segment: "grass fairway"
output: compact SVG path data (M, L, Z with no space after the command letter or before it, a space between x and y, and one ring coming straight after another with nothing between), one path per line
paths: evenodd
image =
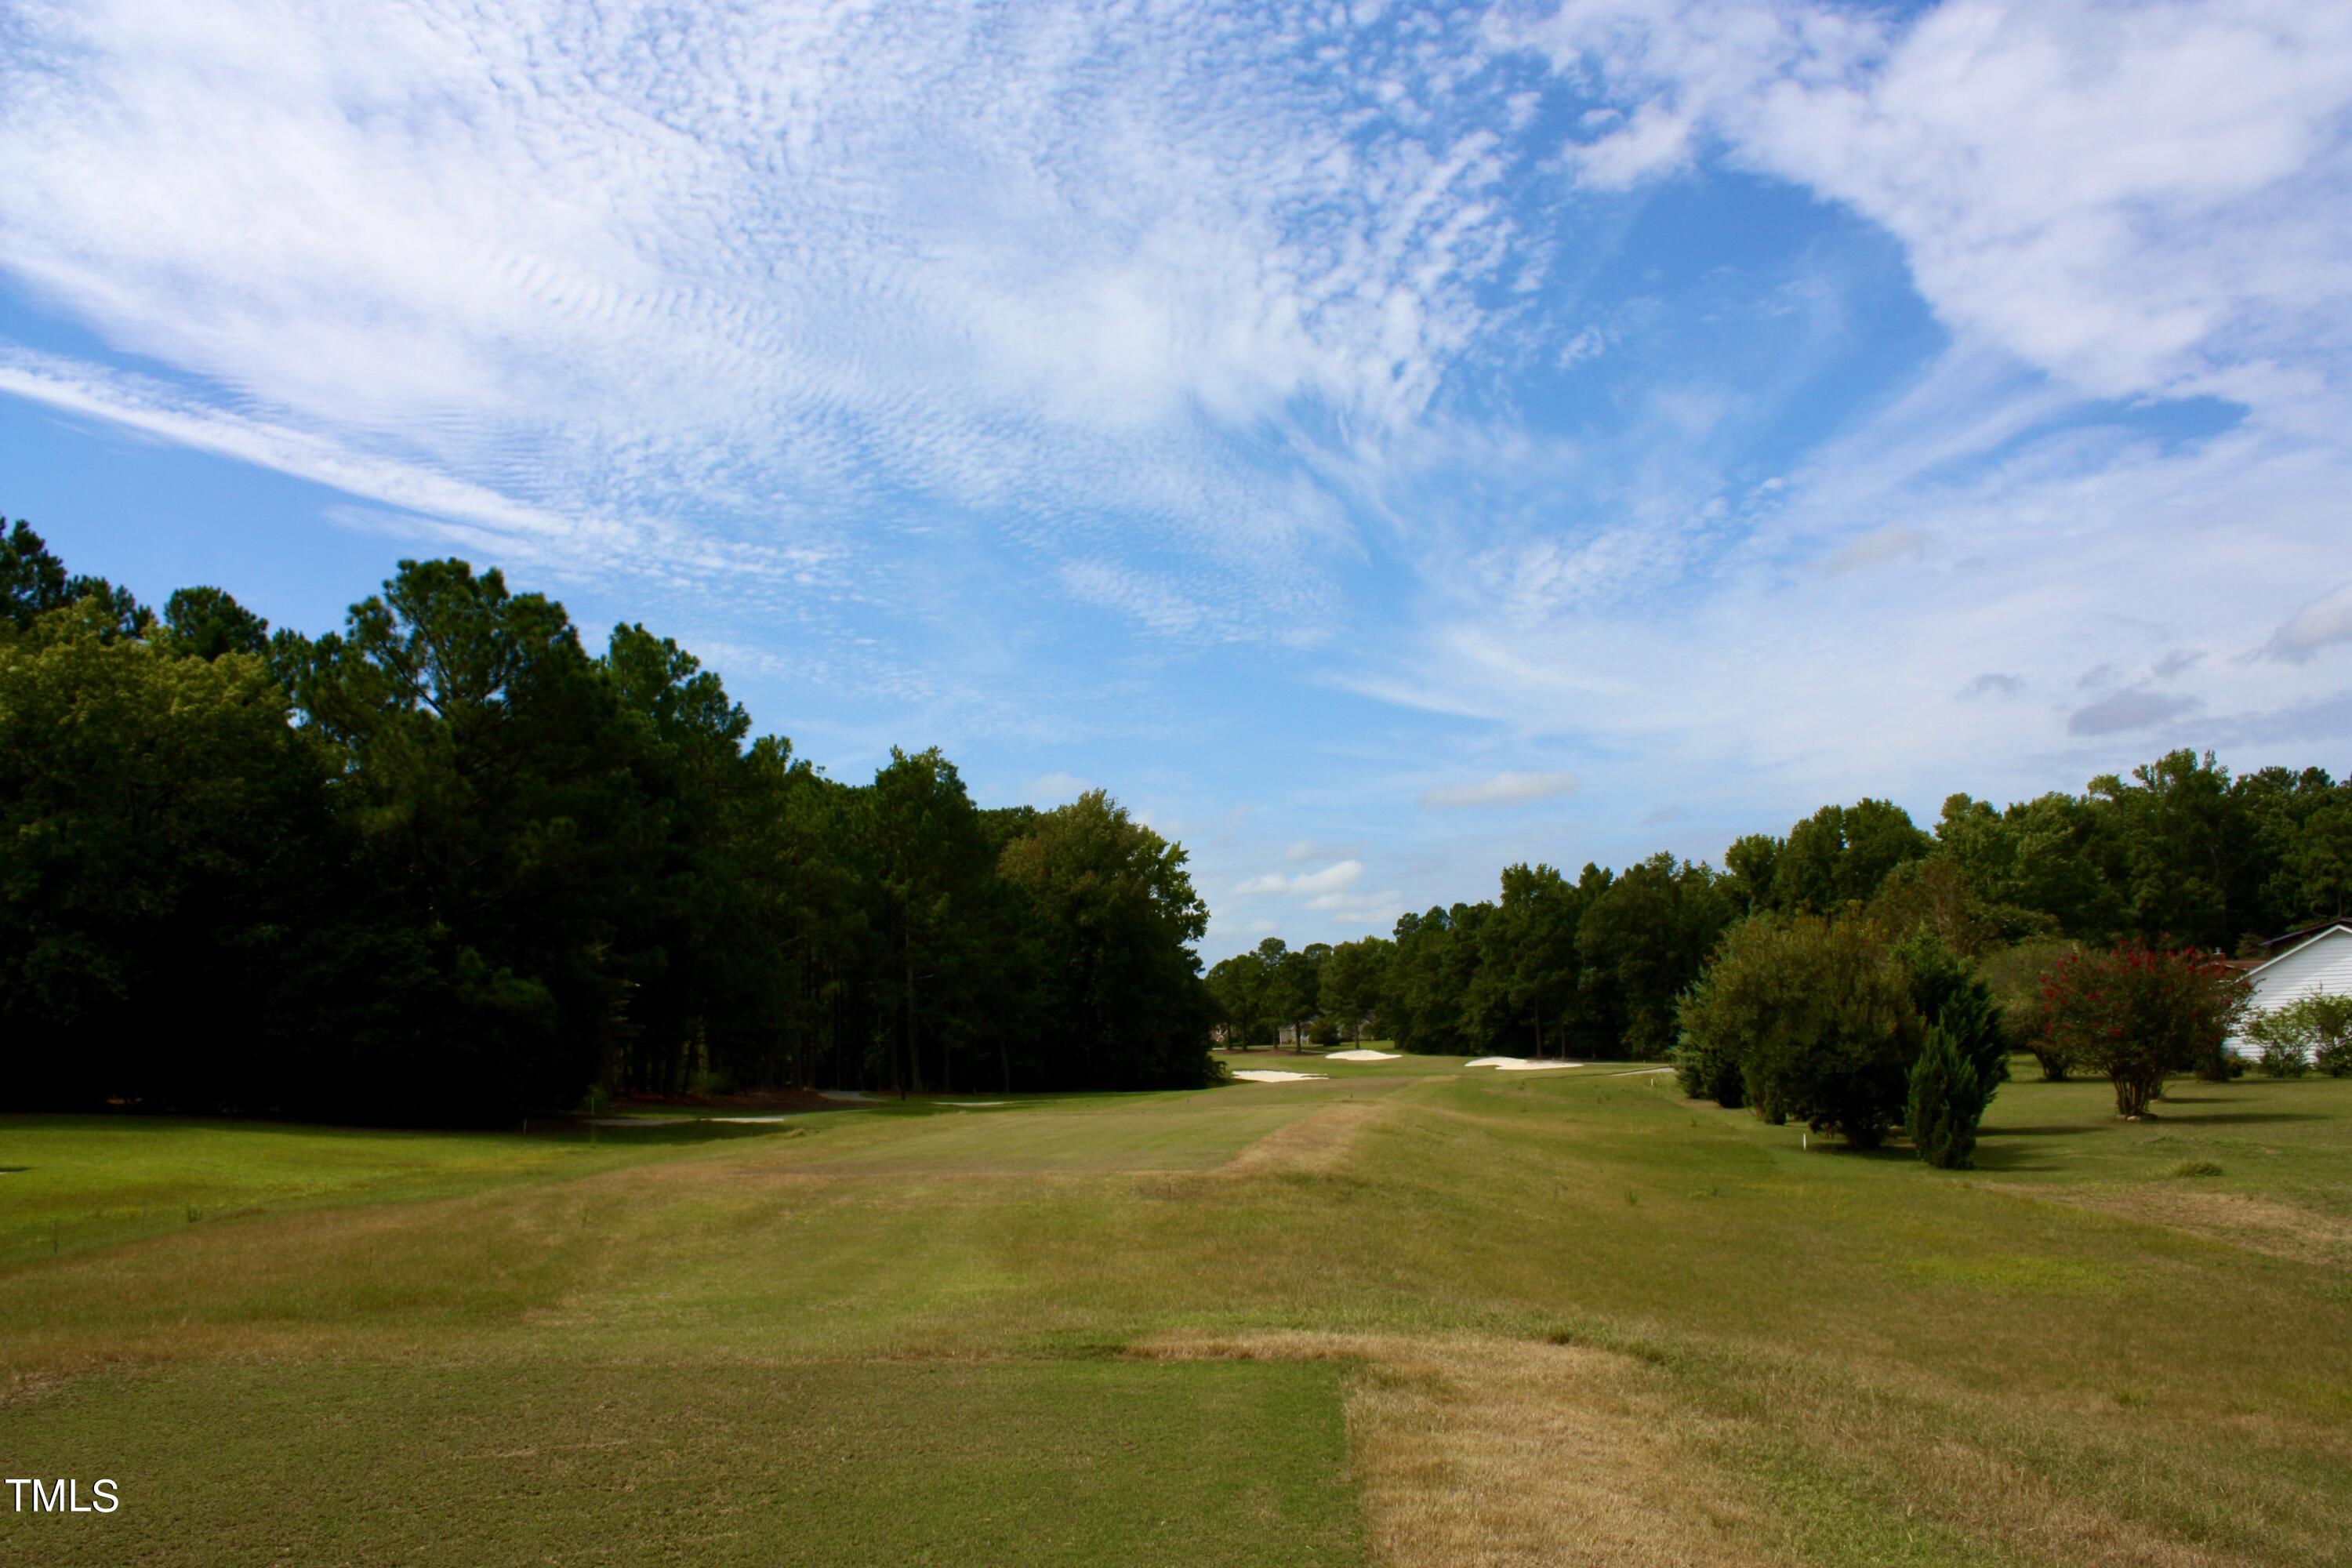
M2116 1123L2105 1086L2014 1082L2001 1090L1974 1173L1806 1146L1801 1132L1681 1100L1669 1078L1602 1066L1507 1076L1440 1058L1327 1065L1324 1080L1137 1097L1066 1097L969 1112L896 1104L761 1128L649 1127L584 1140L0 1118L0 1455L8 1474L115 1478L123 1507L103 1518L0 1513L0 1563L416 1562L2340 1564L2352 1539L2352 1081L2181 1083L2147 1124ZM42 1222L145 1209L148 1219L51 1246ZM153 1215L201 1186L226 1213Z

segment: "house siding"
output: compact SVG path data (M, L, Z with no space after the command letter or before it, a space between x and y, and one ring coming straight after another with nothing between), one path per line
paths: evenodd
M2352 996L2352 930L2339 926L2329 930L2251 973L2252 1012L2270 1012L2307 995L2325 993ZM2252 1054L2241 1037L2231 1042L2231 1048L2241 1054Z

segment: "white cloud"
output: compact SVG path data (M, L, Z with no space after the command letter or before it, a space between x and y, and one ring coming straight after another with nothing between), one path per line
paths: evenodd
M2352 174L2339 125L2352 100L2352 8L2281 0L2210 6L2173 0L1952 0L1898 24L1875 12L1781 0L1584 0L1506 37L1535 47L1616 100L1618 114L1591 123L1568 153L1581 180L1608 188L1686 166L1706 137L1719 138L1733 157L1849 205L1902 240L1920 289L1951 326L2105 395L2231 383L2247 396L2265 365L2313 364L2352 342L2343 306L2352 296L2352 252L2341 244L2341 201Z
M1481 780L1433 787L1423 793L1419 802L1425 807L1435 809L1465 807L1521 805L1554 798L1574 792L1579 781L1574 773L1564 772L1530 772L1503 771Z
M1997 658L2000 672L2043 688L2094 665L2151 673L2177 648L2259 648L2309 586L2315 563L2339 562L2352 451L2256 424L2170 448L2097 429L2024 430L1990 414L2015 395L1993 383L1973 398L1952 371L1941 426L1902 400L1815 458L1738 537L1718 541L1696 519L1685 527L1705 567L1662 589L1600 596L1517 595L1475 566L1431 558L1429 615L1339 679L1350 689L1420 709L1492 723L1516 742L1597 746L1611 761L1584 773L1612 794L1811 801L1914 791L1930 804L1963 775L1989 794L2008 780L2028 794L2117 765L2116 729L2098 730L2104 711L2069 728L2070 708L2041 709L1965 694ZM2177 668L2163 686L2218 737L2242 714L2266 714L2264 743L2292 752L2326 742L2330 662L2208 658ZM1822 573L1817 542L1896 523L1924 540L1925 560L1891 591L1885 572Z
M2265 649L2273 658L2296 663L2306 662L2321 648L2352 641L2352 583L2347 583L2303 607L2275 632Z
M1171 637L1287 637L1332 610L1321 549L1341 523L1335 500L1298 477L1297 447L1380 440L1424 416L1454 364L1495 327L1479 298L1517 245L1507 210L1492 197L1516 108L1458 94L1445 115L1409 111L1474 56L1476 41L1358 33L1309 5L1257 10L1244 26L1176 12L1121 15L1044 4L986 13L950 4L698 11L690 26L638 11L367 0L234 0L194 12L174 0L91 0L20 8L0 64L0 268L63 312L176 374L215 446L467 527L483 550L661 522L689 547L642 555L689 578L724 578L738 550L780 540L842 568L814 587L922 612L937 601L896 546L907 508L985 521L987 546ZM106 415L68 373L18 374L11 390ZM1406 113L1369 135L1349 106L1384 100ZM1341 432L1313 434L1292 413L1309 405Z
M1353 858L1342 860L1317 871L1286 876L1277 873L1267 873L1239 883L1234 890L1235 896L1278 894L1306 898L1340 893L1360 881L1366 868L1361 861Z
M1332 925L1346 930L1384 933L1393 928L1397 919L1407 908L1402 892L1391 888L1370 895L1325 894L1307 900L1307 908L1325 916Z

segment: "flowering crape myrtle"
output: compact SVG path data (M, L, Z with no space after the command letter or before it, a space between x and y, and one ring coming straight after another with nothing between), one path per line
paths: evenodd
M2152 946L2132 938L2110 950L2071 954L2046 977L2043 987L2043 1032L2051 1047L2067 1053L2080 1067L2104 1072L2115 1086L2118 1115L2141 1117L2168 1074L2194 1071L2216 1059L2247 1005L2248 983L2219 957L2195 949Z

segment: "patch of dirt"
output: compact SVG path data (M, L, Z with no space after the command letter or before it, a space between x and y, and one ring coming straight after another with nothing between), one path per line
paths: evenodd
M1345 1394L1351 1463L1362 1491L1372 1561L1388 1568L1759 1568L1785 1561L1755 1542L1771 1531L1713 1480L1654 1384L1655 1372L1633 1357L1595 1348L1477 1336L1403 1337L1270 1333L1242 1336L1176 1336L1143 1343L1135 1353L1167 1359L1336 1360L1355 1363Z

